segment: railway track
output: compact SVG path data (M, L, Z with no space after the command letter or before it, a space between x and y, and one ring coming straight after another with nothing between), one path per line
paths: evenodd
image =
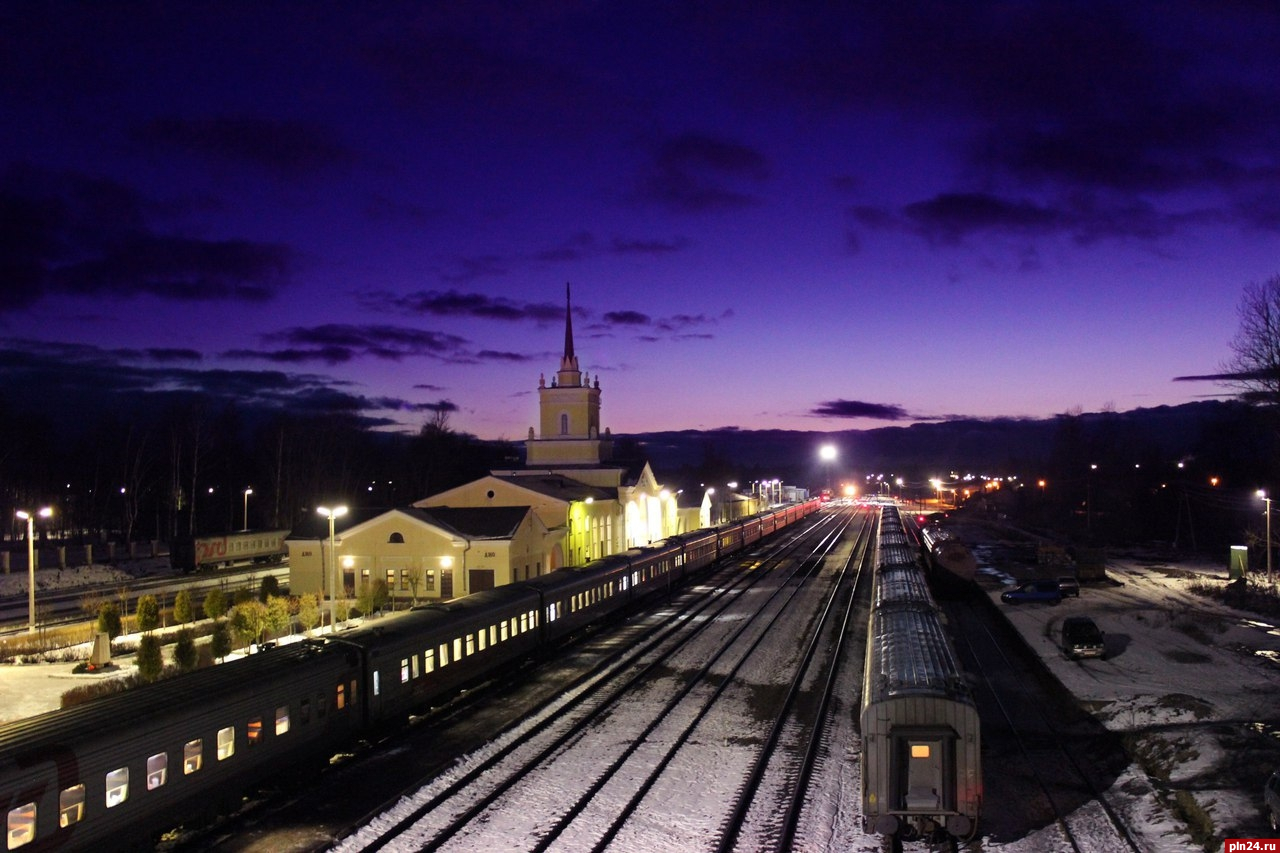
M999 730L1005 742L1014 744L1017 757L999 756L1020 782L1018 797L1001 799L1004 807L1028 810L1027 825L1056 825L1062 843L1078 853L1103 853L1108 850L1147 853L1097 780L1108 774L1098 766L1114 756L1113 737L1100 733L1096 736L1060 719L1027 685L1039 683L1046 675L1020 655L1009 652L1012 645L1007 637L996 637L989 615L978 611L983 606L968 599L949 603L948 615L954 621L952 635L967 653L969 671L977 676L987 699L983 706L988 751L992 748L992 732ZM992 776L992 757L988 756L988 773Z
M761 662L753 653L769 640L790 635L787 603L813 586L804 582L842 539L850 517L844 514L812 527L803 543L796 538L751 558L756 564L750 571L735 570L693 611L668 620L665 629L639 643L596 679L496 738L489 753L426 787L399 806L393 816L380 817L341 843L342 850L476 848L520 839L521 849L635 849L637 837L674 828L652 826L655 816L681 814L700 827L691 831L718 834L717 821L729 808L691 816L689 808L672 808L673 801L703 797L706 788L721 788L730 783L726 768L697 767L708 742L723 740L739 766L757 738L758 724L747 731L726 730L720 708L732 705L739 714L753 703L737 678ZM758 684L762 673L753 672L748 684ZM719 796L733 801L733 789ZM750 773L736 767L737 778Z
M811 632L801 665L797 668L781 710L724 825L717 850L726 853L736 849L745 828L753 837L752 850L769 849L784 851L795 849L798 829L806 806L809 783L823 758L832 751L826 737L832 727L830 717L835 710L841 664L848 657L847 648L856 634L852 629L860 582L872 574L872 525L868 522L858 531L853 550L840 568L815 630ZM815 708L806 716L799 707L806 683L821 685ZM781 804L761 793L763 789L790 793ZM781 775L770 785L766 785L767 777ZM832 641L822 650L819 643L828 638Z

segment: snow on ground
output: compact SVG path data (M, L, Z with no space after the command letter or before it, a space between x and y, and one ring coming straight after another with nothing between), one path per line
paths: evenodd
M167 556L142 560L130 561L117 567L100 564L64 568L38 568L35 574L37 592L69 591L82 587L127 583L146 575L169 573L169 561ZM24 568L18 568L6 573L0 573L0 598L26 599L28 587L28 571Z
M988 568L987 591L1052 673L1106 728L1129 736L1142 754L1150 777L1137 780L1165 792L1166 800L1180 794L1208 812L1218 837L1257 837L1266 830L1261 803L1262 786L1280 750L1268 737L1280 729L1280 629L1265 619L1226 606L1191 591L1193 583L1226 584L1226 568L1206 562L1177 562L1132 557L1107 560L1107 572L1112 584L1085 585L1079 598L1066 598L1060 606L1000 604L997 572ZM1106 660L1068 661L1059 650L1061 621L1072 615L1089 615L1106 634ZM1178 849L1176 825L1151 827L1161 840L1157 849ZM1135 788L1134 779L1120 778L1111 790L1122 802ZM1147 812L1134 826L1161 820L1151 809L1129 802L1129 809ZM983 548L974 548L983 565Z

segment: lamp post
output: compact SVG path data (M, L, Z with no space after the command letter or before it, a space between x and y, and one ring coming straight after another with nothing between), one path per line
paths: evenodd
M248 531L247 514L247 509L248 499L251 494L253 494L253 489L250 487L246 487L243 492L244 500L244 514L243 516L244 522L242 530Z
M348 513L346 505L333 508L318 507L317 511L328 518L330 553L330 619L331 633L336 631L336 616L337 562L335 544L335 519Z
M35 573L34 520L36 514L43 518L51 517L53 511L51 507L44 507L36 513L20 510L16 514L18 518L27 521L28 591L29 617L29 633L36 633Z
M1272 558L1271 535L1270 508L1272 499L1267 496L1265 490L1258 490L1256 495L1264 501L1265 505L1266 529L1266 552L1267 574L1268 585L1272 583Z

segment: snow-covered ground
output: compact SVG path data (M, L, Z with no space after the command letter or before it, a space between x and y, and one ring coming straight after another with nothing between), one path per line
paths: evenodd
M1261 800L1262 785L1280 764L1280 627L1252 614L1232 609L1191 591L1192 584L1226 584L1227 568L1206 562L1129 558L1109 558L1106 571L1113 584L1085 585L1079 598L1067 598L1060 606L999 604L999 572L979 547L975 548L989 593L1045 665L1102 725L1126 736L1143 759L1135 773L1148 776L1169 802L1181 795L1209 814L1217 837L1259 837L1266 829ZM1068 661L1059 649L1061 621L1072 615L1090 615L1106 635L1106 660ZM1128 788L1122 777L1115 788Z

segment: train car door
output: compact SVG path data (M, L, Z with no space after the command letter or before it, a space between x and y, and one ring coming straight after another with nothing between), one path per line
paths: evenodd
M954 808L954 752L955 734L951 729L906 727L895 729L892 734L896 764L894 800L898 808L908 812L949 810Z

